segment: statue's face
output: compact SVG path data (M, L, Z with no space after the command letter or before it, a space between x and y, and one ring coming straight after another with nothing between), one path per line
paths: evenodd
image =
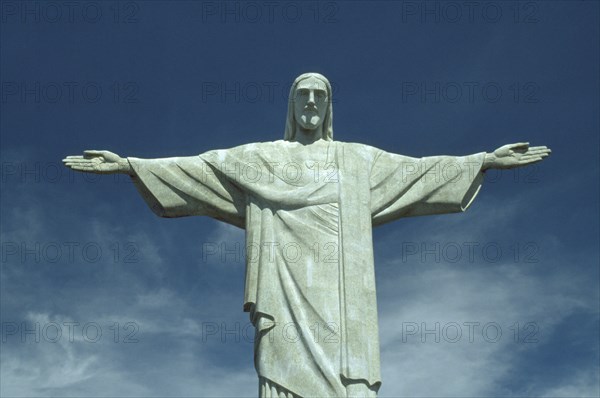
M303 129L314 130L323 124L327 109L328 102L327 89L324 82L314 77L310 77L301 81L296 88L294 102L294 115L297 122Z

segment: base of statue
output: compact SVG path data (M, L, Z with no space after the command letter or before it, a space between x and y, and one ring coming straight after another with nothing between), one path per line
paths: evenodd
M259 377L259 398L301 398L300 396L294 393L264 377ZM377 398L377 392L371 389L365 383L359 382L358 383L354 383L346 385L347 397L358 398Z

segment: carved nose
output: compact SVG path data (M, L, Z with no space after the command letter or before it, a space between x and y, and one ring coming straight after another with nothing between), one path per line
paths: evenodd
M315 105L314 92L313 90L310 90L308 102L308 104Z

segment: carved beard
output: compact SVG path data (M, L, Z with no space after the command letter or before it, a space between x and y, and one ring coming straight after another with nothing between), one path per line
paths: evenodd
M301 116L301 119L303 127L311 129L315 129L320 124L321 120L317 111L315 110L305 111Z

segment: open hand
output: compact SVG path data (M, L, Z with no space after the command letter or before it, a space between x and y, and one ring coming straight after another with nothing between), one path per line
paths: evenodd
M104 174L123 173L130 174L131 172L130 166L127 160L122 158L118 155L109 151L104 150L100 151L96 150L85 150L83 156L68 156L62 160L65 165L73 170L99 174Z
M551 150L545 146L529 147L529 142L504 145L497 149L491 154L486 154L483 169L495 168L498 169L510 169L525 166L542 161L545 158L550 155Z

